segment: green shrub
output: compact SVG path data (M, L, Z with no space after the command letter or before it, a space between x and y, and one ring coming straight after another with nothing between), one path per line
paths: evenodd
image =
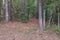
M18 16L19 21L23 22L27 22L27 14L23 13L19 13L17 14Z
M52 28L56 33L60 33L60 27L56 26L58 25L53 25Z

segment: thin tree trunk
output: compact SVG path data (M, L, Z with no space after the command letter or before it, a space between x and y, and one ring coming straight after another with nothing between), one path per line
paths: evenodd
M45 14L46 12L44 8L44 10L43 13L44 11L43 16L43 26L45 30Z
M43 26L42 19L42 0L38 0L38 5L39 17L39 24L40 30L43 30Z
M6 15L5 13L6 22L10 21L9 20L9 16L8 5L8 0L5 0L5 9Z
M21 0L21 13L25 13L25 0Z
M0 15L2 15L2 12L1 14L2 10L2 0L0 0Z
M60 17L59 14L60 16L59 11L59 7L58 9L58 29L60 26Z
M8 0L8 5L9 3L8 7L9 15L9 20L11 20L12 8L12 0Z
M52 16L53 12L52 14L52 10L51 13L49 21L48 26L49 27L50 27Z

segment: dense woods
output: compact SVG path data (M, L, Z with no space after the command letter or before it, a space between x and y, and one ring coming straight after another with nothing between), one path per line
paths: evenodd
M4 21L8 22L13 20L16 21L27 23L27 21L28 21L32 18L34 17L40 20L38 20L39 22L39 27L40 29L44 29L46 26L50 27L54 25L56 25L56 27L58 27L60 26L60 0L0 0L0 21ZM59 26L57 26L57 25L58 25Z

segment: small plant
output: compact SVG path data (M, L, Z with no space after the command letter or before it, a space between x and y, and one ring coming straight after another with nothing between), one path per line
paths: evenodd
M17 31L19 32L24 32L21 30L21 29Z
M49 28L50 28L48 24L45 28L45 29L47 32Z
M27 22L27 18L25 14L21 14L20 18L22 22L26 23Z

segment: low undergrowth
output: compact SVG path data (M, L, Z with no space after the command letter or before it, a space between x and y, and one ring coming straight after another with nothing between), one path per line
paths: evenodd
M58 25L53 25L52 28L56 33L60 33L60 27L56 26Z
M59 25L54 24L53 25L49 27L47 25L45 29L47 30L46 31L50 29L51 30L57 33L60 33L60 27L57 26Z

